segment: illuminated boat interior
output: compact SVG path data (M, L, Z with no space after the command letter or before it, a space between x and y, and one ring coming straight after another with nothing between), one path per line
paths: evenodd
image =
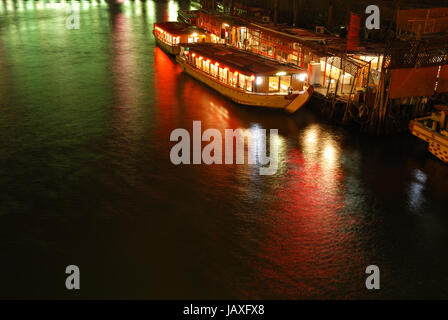
M174 46L178 45L182 43L196 43L200 42L207 41L207 34L197 27L180 22L164 22L160 23L154 23L154 35L161 41L170 46Z
M231 48L227 46L205 43L201 43L185 47L181 47L180 55L184 57L186 63L216 79L216 81L246 92L266 94L284 94L299 93L306 90L307 72L303 69L294 65L281 63L277 61L258 56L251 53Z

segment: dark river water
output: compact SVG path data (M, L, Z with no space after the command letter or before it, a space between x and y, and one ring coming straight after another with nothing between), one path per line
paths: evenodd
M176 20L178 8L189 8L188 2L166 1L126 1L119 12L111 11L103 1L83 1L79 3L80 29L66 29L66 2L0 0L0 298L298 298L448 298L448 167L427 152L425 144L408 134L384 138L367 136L326 123L306 106L293 115L236 105L183 73L173 60L156 46L151 32L154 21ZM173 165L170 160L170 133L178 127L191 131L193 120L201 120L203 129L278 128L279 166L277 175L259 176L258 165ZM79 266L81 273L81 290L71 292L65 288L65 267L71 264ZM381 270L381 290L367 291L365 268L373 263Z

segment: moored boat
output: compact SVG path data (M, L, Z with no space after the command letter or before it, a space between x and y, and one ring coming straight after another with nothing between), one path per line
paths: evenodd
M154 24L153 32L156 42L161 49L170 54L175 55L179 53L179 48L180 44L203 42L209 41L209 35L202 30L194 26L185 23L179 22L163 22L159 23Z
M433 154L444 162L448 164L448 112L444 111L434 113L430 116L411 120L409 125L411 133L421 139L429 143L428 150Z
M293 113L308 102L313 92L313 86L306 87L307 71L294 65L281 63L277 61L268 59L245 51L239 50L222 45L218 45L207 43L186 46L181 46L179 55L175 56L183 71L219 92L233 101L240 104L280 109Z

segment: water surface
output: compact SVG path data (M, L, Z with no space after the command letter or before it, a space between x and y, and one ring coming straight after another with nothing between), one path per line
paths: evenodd
M65 1L2 1L0 6L0 297L5 298L433 298L448 298L448 253L447 166L427 152L424 144L408 134L385 138L370 137L326 123L306 107L293 115L236 105L183 73L172 59L155 46L151 31L154 21L176 20L178 8L189 8L187 1L126 1L119 12L111 11L103 1L85 1L79 2L80 30L70 30L65 27L67 16ZM279 170L275 176L261 176L255 165L207 165L174 166L169 159L171 131L177 128L191 130L193 120L201 120L203 129L279 129ZM379 265L381 272L381 291L371 292L365 289L365 267L372 264ZM76 264L81 268L81 291L65 290L65 266Z

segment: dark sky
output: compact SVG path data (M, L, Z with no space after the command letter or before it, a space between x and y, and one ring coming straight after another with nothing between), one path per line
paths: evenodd
M403 0L399 1L395 0L333 0L333 19L335 24L343 25L347 23L350 11L361 14L363 14L367 5L379 5L382 20L386 21L390 21L394 15L396 7L405 8L416 8L435 7L448 6L448 0ZM299 24L305 26L312 26L320 24L326 24L330 0L295 0L297 4ZM293 6L294 0L278 0L281 17L288 22L292 22L293 14ZM274 0L246 0L248 4L273 9Z

